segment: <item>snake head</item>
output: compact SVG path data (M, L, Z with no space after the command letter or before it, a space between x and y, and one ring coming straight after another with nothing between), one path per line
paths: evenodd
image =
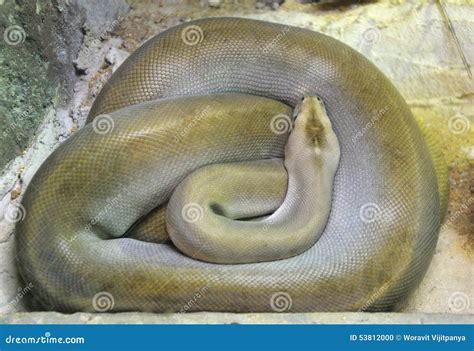
M299 128L304 129L304 134L307 140L309 140L312 145L319 147L324 147L327 137L328 132L331 128L331 125L322 99L316 96L306 96L295 109L295 113L297 113L295 124L295 128Z
M314 96L305 96L302 100L295 108L296 119L294 128L292 132L296 138L288 142L294 144L303 143L312 150L316 157L322 157L330 159L334 159L337 164L340 152L338 142L327 113L324 103L321 98ZM303 149L300 145L299 150ZM295 146L294 150L298 149Z

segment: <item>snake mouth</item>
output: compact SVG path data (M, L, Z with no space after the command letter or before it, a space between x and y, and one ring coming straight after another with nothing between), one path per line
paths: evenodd
M329 140L334 140L332 129L332 125L327 113L324 102L321 97L314 95L309 96L305 96L300 102L295 109L296 117L295 121L293 123L293 131L297 129L305 130L303 134L307 143L315 148L315 152L319 155L321 151L321 148L325 146Z

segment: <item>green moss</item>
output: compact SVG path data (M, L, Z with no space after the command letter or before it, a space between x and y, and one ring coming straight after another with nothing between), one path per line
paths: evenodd
M0 167L2 168L11 160L17 156L28 147L38 126L42 122L46 108L50 103L55 83L50 81L47 74L48 66L39 55L37 45L28 38L28 33L17 19L17 7L14 2L6 0L2 5L2 14L0 18L0 31L2 35L0 39ZM13 26L17 26L17 32L20 36L17 42L9 42L5 38L5 32ZM23 30L24 42L21 38Z

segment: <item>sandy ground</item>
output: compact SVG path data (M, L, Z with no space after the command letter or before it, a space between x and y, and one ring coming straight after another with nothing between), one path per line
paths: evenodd
M276 10L265 8L256 9L254 5L243 1L224 1L218 8L200 5L198 1L186 6L159 5L151 1L132 1L128 16L118 20L112 28L104 28L104 38L100 40L93 36L87 35L75 64L82 74L74 90L74 96L67 106L51 109L45 119L31 148L9 165L0 181L1 186L8 191L0 203L0 256L0 312L14 312L23 308L22 300L29 288L18 284L12 255L14 222L7 214L15 211L23 190L42 161L65 139L83 126L91 103L103 84L130 53L142 44L147 38L183 21L210 16L235 16L255 18L313 29L337 38L359 51L375 63L394 83L408 102L417 120L428 128L436 129L450 172L450 196L448 212L433 260L424 280L402 309L407 312L472 314L474 310L474 280L473 185L473 163L474 153L472 125L474 112L473 103L474 89L439 10L435 4L425 2L385 1L357 6L302 5L290 0ZM458 1L448 4L448 10L468 60L473 61L473 37L474 6L468 2Z

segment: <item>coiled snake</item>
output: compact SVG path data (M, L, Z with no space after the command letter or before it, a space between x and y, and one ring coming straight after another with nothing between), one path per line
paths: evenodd
M406 103L385 76L365 58L339 41L309 30L240 18L209 18L182 24L152 38L126 60L101 91L90 112L87 125L53 152L34 177L22 200L27 216L15 229L19 270L24 280L33 283L35 299L46 308L69 312L98 310L93 301L102 292L111 298L110 311L182 311L225 311L244 312L277 311L344 311L392 309L406 297L423 277L433 254L446 201L446 171L435 148L429 149ZM294 213L319 224L323 233L306 242L306 248L277 255L271 245L276 239L279 248L296 244L290 232L275 234L271 223L264 228L268 243L236 228L227 237L222 225L264 226L283 201L290 201L290 209L303 203L286 189L288 180L281 159L292 134L271 127L278 115L298 129L299 116L292 122L293 108L303 101L301 109L320 106L312 96L322 99L333 128L326 124L325 133L335 132L340 148L340 160L333 184L330 214L323 207L310 216L303 205ZM219 224L213 227L220 242L230 249L224 253L214 250L211 242L201 246L199 232L205 225L209 213ZM177 186L181 195L173 195L168 216L174 246L166 235L166 204ZM191 226L193 231L185 243L173 235ZM316 127L307 132L317 145L321 128ZM319 160L319 172L329 172L328 160ZM314 113L307 118L323 121L324 113ZM321 183L315 196L324 197L320 190L332 187ZM220 196L227 189L241 197ZM304 155L299 152L292 156L297 163ZM234 237L241 242L234 247L230 239ZM320 204L310 196L304 197L311 203ZM239 260L239 248L245 247ZM195 298L195 292L206 291Z

